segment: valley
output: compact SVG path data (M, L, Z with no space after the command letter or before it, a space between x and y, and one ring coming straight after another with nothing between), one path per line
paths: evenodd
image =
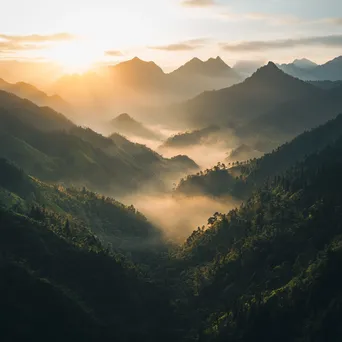
M0 81L0 252L2 320L0 335L4 341L36 340L40 341L181 341L187 342L256 341L336 341L340 338L341 292L339 270L342 254L341 196L342 146L342 96L341 77L333 71L340 58L321 65L302 59L289 64L266 63L249 75L227 64L218 56L204 61L194 58L172 72L166 73L157 64L136 58L80 75L66 75L53 82L53 92L19 81Z

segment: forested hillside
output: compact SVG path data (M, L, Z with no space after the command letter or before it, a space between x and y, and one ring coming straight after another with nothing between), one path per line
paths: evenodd
M338 271L342 255L341 196L342 138L319 152L312 154L292 167L282 176L271 178L237 209L225 214L217 213L209 219L207 229L199 229L192 234L176 256L175 266L186 281L191 282L194 293L193 301L188 309L193 313L192 321L200 322L193 333L202 341L253 341L257 340L272 341L287 341L291 340L306 341L338 341L341 331L337 319L341 314L341 278Z
M33 340L38 341L58 341L62 339L66 341L108 341L119 340L123 341L144 340L156 341L165 340L173 341L175 337L174 324L174 316L163 291L140 277L139 272L123 260L105 250L93 234L85 229L80 231L69 229L64 220L57 216L41 211L28 215L20 214L0 207L0 246L1 250L0 265L2 276L0 282L2 308L1 313L2 326L0 330L1 340L8 341Z
M175 179L199 167L192 160L176 159L166 159L144 146L132 143L126 139L125 146L103 136L89 129L78 127L62 115L48 108L39 107L28 101L1 91L0 95L4 97L3 108L0 107L0 157L4 157L14 162L28 173L44 181L62 183L67 185L86 186L94 190L99 190L104 193L124 194L128 192L136 191L143 181L147 187L162 190L168 187L163 180ZM151 155L156 160L151 164ZM138 156L135 150L141 151Z
M215 196L220 196L229 194L241 198L247 198L252 192L252 191L263 185L266 180L284 173L290 167L297 162L301 161L304 157L316 152L333 143L342 136L342 114L335 119L331 120L325 124L309 131L305 132L289 142L284 144L270 153L265 154L263 157L254 159L247 161L236 161L227 165L220 163L212 168L187 177L181 180L175 192L187 195L205 194Z

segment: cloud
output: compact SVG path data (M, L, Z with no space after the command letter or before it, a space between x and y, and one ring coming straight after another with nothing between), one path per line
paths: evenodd
M342 18L325 18L321 20L322 23L326 23L334 25L342 25Z
M105 52L105 56L114 57L119 57L123 56L123 53L121 51L117 50L108 50L106 51Z
M45 35L34 34L30 35L14 35L0 34L0 53L5 54L13 52L38 50L46 48L47 43L63 41L74 39L73 35L66 33L55 33L57 34Z
M9 42L5 41L0 41L0 53L9 53L18 51L22 51L37 50L42 49L46 47L45 45L31 44L20 44L14 43L10 41Z
M51 42L62 41L71 40L75 38L74 36L68 33L55 33L57 34L45 35L34 34L30 35L12 35L0 34L0 39L11 42L16 43L40 43Z
M245 21L243 20L252 21L262 21L276 25L291 24L299 24L305 22L301 19L293 15L281 15L258 12L237 13L232 11L226 11L221 13L220 12L220 17L227 20L232 21Z
M191 7L205 7L212 6L216 5L216 4L214 0L185 0L180 3L184 6Z
M156 46L152 46L148 48L150 49L168 51L189 51L204 47L202 46L210 40L207 38L196 38L198 39L193 39L180 42L166 45Z
M299 46L315 46L320 45L326 47L342 47L342 35L330 35L328 36L317 36L301 38L293 39L284 39L264 41L247 41L236 43L221 43L221 48L226 51L235 52L241 52L258 51L268 49L274 49L291 48Z

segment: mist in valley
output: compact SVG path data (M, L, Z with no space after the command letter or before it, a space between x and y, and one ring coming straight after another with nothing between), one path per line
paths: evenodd
M190 234L199 227L206 226L208 218L212 216L215 212L225 213L234 208L240 205L240 202L230 197L216 199L205 196L188 197L182 196L175 196L171 193L165 194L154 194L142 193L120 198L121 202L127 205L133 204L135 208L145 215L147 219L165 234L165 238L182 244Z

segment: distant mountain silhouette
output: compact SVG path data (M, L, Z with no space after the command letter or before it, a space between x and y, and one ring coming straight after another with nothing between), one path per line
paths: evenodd
M130 116L126 112L113 119L110 123L114 131L121 134L140 137L147 139L156 140L161 140L162 136L154 132L146 127L141 123L135 120Z
M209 139L210 135L214 134L220 130L220 127L216 126L210 126L205 128L198 130L184 132L176 134L170 137L162 144L161 149L166 148L174 148L187 147L199 144Z
M66 114L72 114L73 110L70 104L64 100L58 95L54 95L50 96L45 93L34 86L30 84L23 82L18 82L14 84L9 83L2 79L0 79L0 89L14 94L22 98L25 98L31 101L40 106L46 106L50 107L59 112Z
M241 77L219 57L211 58L206 61L203 61L195 57L171 73L169 74L175 76L175 75L183 77L196 76L200 75L210 77L228 77L234 80L241 80Z
M18 118L19 120L44 131L61 130L69 129L75 125L63 115L48 107L40 107L27 99L23 99L11 93L0 90L0 106L2 110L8 112L12 116Z
M324 64L319 66L313 70L313 75L315 75L317 79L322 80L328 80L333 81L342 80L342 56L340 56Z
M184 66L171 73L166 73L152 61L147 62L136 57L130 60L114 65L101 67L96 72L89 72L83 75L67 75L56 81L52 89L73 104L80 106L90 114L100 108L102 113L110 115L114 110L118 112L138 110L146 110L149 115L151 107L181 101L194 96L206 90L219 89L239 82L242 78L219 58L212 58L205 62L195 59L189 62Z
M236 126L254 118L272 109L276 106L294 99L316 94L321 91L312 85L291 77L276 67L275 63L269 62L267 65L259 69L250 77L243 82L234 86L216 91L206 92L186 102L179 106L172 107L172 112L179 112L179 120L183 118L186 122L196 126L201 125L209 125L213 123L227 125L234 128Z
M243 77L244 78L250 77L256 70L263 66L264 66L265 63L261 61L245 60L240 60L242 61L237 61L235 65L233 66L233 70Z
M300 59L295 59L292 64L300 68L305 69L309 69L309 70L314 68L318 66L319 65L315 63L308 59L304 58Z
M244 144L242 144L234 149L229 153L227 157L227 161L240 161L238 162L244 161L255 158L261 157L263 154L263 152L259 151L248 145Z
M335 81L342 80L342 55L322 65L318 65L307 59L296 60L292 63L279 65L280 68L285 72L293 76L304 80L315 81Z
M166 75L161 68L151 61L147 62L136 57L131 60L120 63L114 66L108 67L111 75L114 79L122 85L129 86L135 88L139 88L143 87L144 92L145 91L150 88L154 88L165 87L166 83Z

